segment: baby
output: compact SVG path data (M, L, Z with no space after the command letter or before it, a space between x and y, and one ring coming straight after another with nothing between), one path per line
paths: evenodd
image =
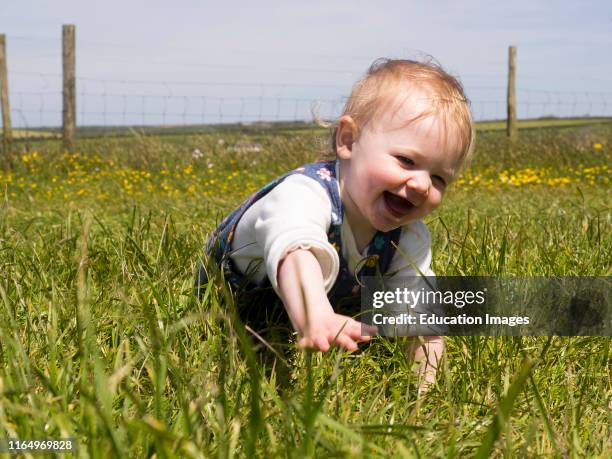
M446 190L471 152L474 136L473 122L461 84L437 65L406 60L382 60L375 61L364 77L356 83L340 117L334 124L332 140L336 160L305 165L282 176L251 196L219 225L209 241L208 252L222 267L228 280L243 298L267 292L269 299L281 299L288 318L299 336L298 345L326 352L334 344L354 352L359 341L368 341L377 330L352 318L360 309L360 277L393 272L395 276L431 275L431 236L422 219L439 206ZM421 362L420 370L426 380L432 381L443 347L443 338L430 336L411 346L412 356ZM259 306L247 299L243 308L266 308L267 300ZM198 286L205 282L206 272L201 266Z

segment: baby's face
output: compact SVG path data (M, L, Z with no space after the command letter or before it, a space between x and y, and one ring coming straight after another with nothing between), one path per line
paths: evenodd
M344 158L341 167L343 179L342 199L351 225L360 232L388 231L422 218L432 212L441 202L446 188L453 180L460 165L460 157L456 133L448 132L436 116L430 116L414 121L409 121L427 108L427 101L414 95L397 105L395 110L384 113L364 127L349 151L341 148L338 153L340 158Z

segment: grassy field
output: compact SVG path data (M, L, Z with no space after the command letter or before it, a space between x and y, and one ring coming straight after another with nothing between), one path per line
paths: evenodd
M58 130L44 130L38 129L34 130L18 129L12 131L12 137L15 139L20 140L32 138L49 139L57 139L61 138L61 132Z
M79 126L78 135L82 138L98 138L104 136L132 136L135 132L147 135L171 136L176 135L185 136L207 134L220 134L230 132L242 131L246 133L254 133L264 131L273 132L274 134L283 133L287 135L302 134L309 131L313 134L323 135L326 130L311 123L301 122L279 122L261 122L234 124L210 125L193 125L177 126L167 125L157 126L153 125L128 127L122 126ZM542 118L518 120L517 124L520 129L562 128L608 124L612 122L612 118L600 117L566 118ZM47 140L52 138L61 139L61 128L44 128L38 128L13 130L13 138L25 141ZM503 119L498 121L481 121L476 123L477 131L493 131L506 129L506 123Z
M0 170L0 346L0 438L78 438L80 457L227 457L239 456L292 457L610 457L611 385L609 337L448 338L447 353L436 386L424 396L417 395L412 365L403 355L399 340L376 339L364 352L349 354L335 350L324 355L298 351L292 341L275 355L232 320L233 298L219 278L211 279L201 303L192 294L195 267L208 233L220 218L253 191L284 171L322 156L327 142L314 131L275 132L254 130L250 133L222 132L199 135L149 136L82 140L75 154L64 153L52 140L34 143L2 159ZM450 190L442 207L427 219L434 241L434 271L449 275L611 275L612 225L609 201L612 124L606 123L559 129L522 131L520 141L512 146L500 132L480 132L475 159Z

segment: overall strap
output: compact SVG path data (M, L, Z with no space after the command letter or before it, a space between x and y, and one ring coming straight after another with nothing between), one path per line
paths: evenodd
M335 175L335 161L324 161L316 163L307 164L291 171L272 181L251 195L237 208L219 224L209 239L206 252L215 256L218 261L225 261L231 254L231 243L237 226L244 213L256 202L262 198L288 177L295 174L302 174L314 179L325 189L330 198L332 206L331 224L341 224L342 218L342 207Z

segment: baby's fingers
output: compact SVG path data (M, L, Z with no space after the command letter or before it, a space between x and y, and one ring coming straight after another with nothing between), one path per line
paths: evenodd
M329 342L325 337L321 336L318 336L313 340L315 345L314 348L319 350L323 352L327 352L329 350L330 346Z
M376 326L368 325L358 321L354 319L350 319L350 320L344 328L343 332L348 334L352 339L362 341L369 341L371 337L377 334L378 330Z
M312 348L313 346L311 338L303 337L298 340L298 347L301 349Z
M378 335L378 328L377 326L360 323L361 325L361 333L366 336L367 336L368 339L374 336Z
M358 347L357 343L346 334L341 334L335 337L331 337L333 340L332 344L336 344L346 349L351 352L356 351Z
M302 349L308 348L318 350L323 352L327 352L330 347L328 340L323 337L318 336L313 338L305 337L301 338L298 342L298 346Z

